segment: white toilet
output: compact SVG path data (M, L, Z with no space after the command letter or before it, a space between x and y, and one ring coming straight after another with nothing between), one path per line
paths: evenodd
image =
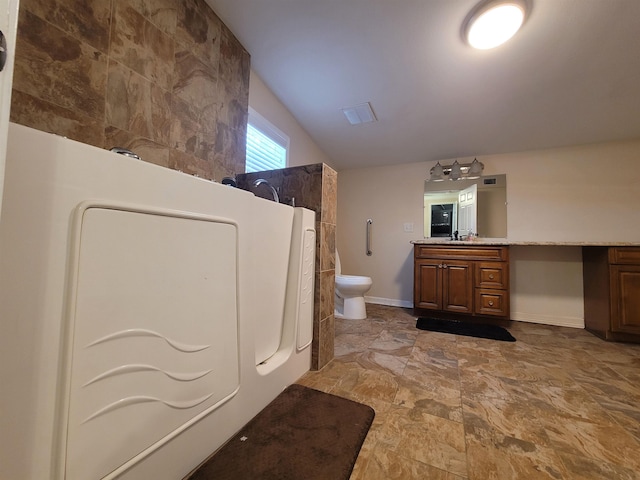
M364 295L372 286L372 278L363 276L341 275L341 265L338 252L336 249L335 256L335 310L334 314L335 318L340 318L356 320L363 319L367 317Z

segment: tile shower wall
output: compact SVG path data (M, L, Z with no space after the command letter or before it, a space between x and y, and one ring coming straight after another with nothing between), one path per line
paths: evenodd
M249 54L203 0L21 0L17 39L10 121L103 148L118 146L133 150L149 162L216 180L244 172L250 65Z
M282 202L307 208L316 212L316 261L314 319L314 331L312 347L312 368L317 371L327 364L334 356L335 321L334 315L335 263L335 240L337 213L337 173L324 163L271 171L244 174L237 177L239 186L260 196L271 199L271 192L266 186L252 187L252 182L259 178L265 178L278 190Z

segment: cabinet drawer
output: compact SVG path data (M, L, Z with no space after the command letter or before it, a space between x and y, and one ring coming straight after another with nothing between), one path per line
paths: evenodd
M476 247L466 245L454 246L415 245L414 254L416 258L460 259L469 260L505 261L508 260L508 247L484 247L480 246Z
M609 263L614 264L623 264L640 265L640 247L613 247L609 249Z
M506 291L498 290L476 289L475 313L481 315L489 315L505 317L508 316L509 305L508 304L508 296Z
M480 288L491 289L504 289L508 288L509 281L508 276L508 268L505 268L505 264L496 262L476 262L475 281L475 286Z

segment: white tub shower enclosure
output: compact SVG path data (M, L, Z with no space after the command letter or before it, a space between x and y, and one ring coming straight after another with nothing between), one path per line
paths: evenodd
M5 193L0 224L0 333L1 411L0 478L28 480L56 479L83 480L119 478L179 480L230 437L287 386L309 369L312 332L315 236L313 212L264 200L242 191L24 127L11 124L7 157Z

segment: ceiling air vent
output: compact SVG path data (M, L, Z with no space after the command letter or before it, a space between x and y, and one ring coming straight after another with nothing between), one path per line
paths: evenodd
M373 111L370 103L366 102L352 107L347 107L341 109L344 114L351 125L356 125L364 123L368 123L378 121Z

